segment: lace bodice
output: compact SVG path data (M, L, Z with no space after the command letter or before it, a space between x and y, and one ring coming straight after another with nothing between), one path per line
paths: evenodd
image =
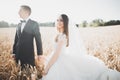
M64 43L65 46L67 43L67 39L65 34L61 33L58 35L58 42L61 41Z
M61 52L60 55L61 56L63 54L65 54L66 50L67 39L65 34L61 33L59 35L58 33L57 41L54 41L53 45L54 43L54 48L51 54L47 57L47 61L49 61L49 59L53 56L54 52L58 46L57 44L60 42L63 42L61 51L59 52Z
M67 39L65 34L61 33L58 35L58 40L59 41L55 42L55 48L59 45L56 45L60 42L62 42L62 46L61 53L64 53L65 51L65 50L67 43Z

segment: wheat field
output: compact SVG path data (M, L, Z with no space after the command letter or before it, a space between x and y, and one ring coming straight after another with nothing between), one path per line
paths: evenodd
M93 28L90 27L86 28L79 28L80 33L83 40L85 44L85 46L88 52L88 54L92 55L96 57L97 57L103 61L106 65L107 66L112 69L117 69L115 70L120 71L120 25L116 25L118 26L99 27ZM14 42L14 38L16 30L15 28L0 28L0 58L1 58L0 60L4 60L1 57L2 52L4 55L4 53L8 55L11 53L12 53L12 47ZM53 49L53 46L54 38L56 34L56 28L52 27L40 27L41 36L42 40L43 50L44 55L46 55L50 54ZM35 53L36 55L36 50Z

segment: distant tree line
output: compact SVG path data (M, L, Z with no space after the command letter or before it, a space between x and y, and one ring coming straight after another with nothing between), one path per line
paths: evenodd
M0 28L5 28L12 27L16 27L18 25L11 23L10 25L8 22L4 21L0 21Z
M11 23L10 25L8 22L4 21L0 21L0 28L7 28L16 27L17 25L18 24ZM44 23L39 23L39 26L42 27L54 27L55 26L55 22L46 22Z
M87 26L92 27L105 26L116 25L120 25L120 20L114 20L106 21L106 22L101 19L97 19L93 20L93 21L89 23L86 21L81 22L80 24L76 24L77 27L89 27Z
M88 23L87 21L84 21L78 24L75 25L78 27L89 27L87 26L92 27L104 26L115 25L120 25L120 20L114 20L106 21L106 22L101 19L97 19L93 20L93 21ZM8 22L4 21L0 21L0 28L5 28L16 27L17 25L18 24L11 23L10 25ZM54 27L55 26L55 22L48 22L40 23L39 21L39 26L42 27Z
M54 27L55 26L55 22L46 22L44 23L39 23L39 26L44 27Z

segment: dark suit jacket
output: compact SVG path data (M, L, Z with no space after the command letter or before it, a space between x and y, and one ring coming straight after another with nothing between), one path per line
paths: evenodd
M34 37L36 42L37 48L37 53L38 55L42 55L43 51L42 50L42 45L41 36L39 31L39 27L38 23L30 19L29 19L24 28L21 34L21 23L18 24L15 37L13 48L13 54L15 54L16 60L16 61L20 60L22 65L25 64L29 64L33 66L35 65L34 52L34 41L33 43Z

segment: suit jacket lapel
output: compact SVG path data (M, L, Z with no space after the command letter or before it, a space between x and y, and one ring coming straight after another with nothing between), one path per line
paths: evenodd
M25 30L26 30L29 25L30 21L30 18L25 25L21 34L23 34Z

